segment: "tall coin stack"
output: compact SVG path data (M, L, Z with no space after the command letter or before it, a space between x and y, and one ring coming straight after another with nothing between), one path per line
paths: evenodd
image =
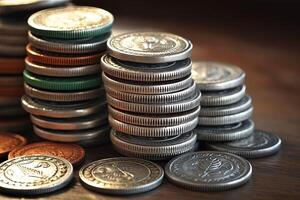
M127 156L139 157L152 160L159 160L166 159L193 150L196 143L196 135L191 131L197 126L200 109L199 105L201 95L200 91L196 89L196 85L192 79L191 72L192 63L190 57L193 45L187 40L174 34L155 32L136 32L134 33L122 34L109 39L107 44L109 53L101 58L101 66L103 71L102 76L106 91L107 97L109 116L109 122L112 128L110 136L114 148L120 153Z
M22 98L22 104L25 110L31 114L31 119L35 133L42 138L53 141L62 142L75 142L85 146L99 144L109 140L109 126L107 120L107 109L105 97L105 93L100 76L101 70L99 62L100 59L106 49L106 42L110 36L113 22L113 15L102 9L93 7L71 6L71 7L47 9L36 13L30 16L28 23L30 28L29 37L29 43L26 48L28 56L25 61L26 65L26 69L23 74L25 83L24 84L26 94Z
M22 73L24 69L24 58L26 54L25 47L27 43L27 29L26 20L28 15L36 10L52 6L62 6L69 2L68 0L50 1L52 0L37 1L39 0L31 1L14 0L12 1L0 1L0 111L0 131L17 131L17 132L26 130L29 126L30 122L20 103L20 99L24 92L23 85L23 80Z

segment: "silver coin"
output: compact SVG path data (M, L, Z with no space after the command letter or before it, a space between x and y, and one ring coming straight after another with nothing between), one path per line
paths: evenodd
M209 117L203 116L199 117L199 125L211 126L220 125L226 125L231 124L238 123L251 118L253 112L253 108L251 105L251 107L244 111L239 113L230 115L213 117Z
M220 91L202 91L201 105L204 106L220 106L229 105L235 103L239 101L244 97L246 93L246 89L245 85L234 88Z
M1 56L5 56L22 57L26 55L26 53L25 46L21 45L19 46L15 46L4 44L0 44L0 54Z
M222 116L236 114L244 111L250 108L252 104L252 101L250 96L246 95L241 100L236 103L225 106L204 107L202 107L200 112L200 116Z
M98 53L106 50L106 43L109 38L111 34L112 33L107 33L107 34L92 38L78 40L66 40L48 39L50 38L45 39L38 37L34 36L29 30L28 35L29 41L34 47L47 51L59 53L70 54L81 54L98 52Z
M101 66L103 71L111 76L116 77L122 79L134 81L153 82L166 81L178 79L186 77L191 74L191 70L192 64L191 59L187 59L174 62L163 63L155 64L150 64L130 62L119 60L113 57L106 54L106 55L102 56L101 61Z
M16 195L33 195L49 193L60 189L68 185L73 179L73 169L72 164L68 161L62 158L52 156L42 155L35 155L33 156L23 156L8 160L0 164L0 188L1 192L10 193Z
M108 104L115 108L125 111L140 113L149 113L153 114L154 113L158 114L167 113L175 113L184 112L196 108L200 105L200 101L201 95L200 91L196 91L193 95L193 96L189 98L182 101L176 102L169 104L156 104L158 103L149 104L133 103L120 100L114 98L107 94L107 96L106 94Z
M109 136L109 131L110 129L108 125L103 126L92 129L75 131L71 131L51 130L42 128L35 126L33 126L33 131L34 129L35 134L44 139L56 142L71 142L78 143L82 142L83 143L90 140L96 140L99 138L104 138L108 136Z
M252 167L250 163L246 160L236 155L222 152L202 151L197 152L185 154L173 159L165 166L165 170L166 176L170 182L187 189L201 191L219 191L232 189L240 186L248 182L251 177L252 173Z
M149 127L133 125L121 122L109 116L108 118L109 120L110 126L117 131L131 135L145 137L169 137L178 135L192 131L197 126L198 118L194 118L194 119L188 122L177 125L172 126L160 127Z
M193 149L197 139L196 140L197 136L191 132L172 137L161 138L137 137L125 134L119 133L112 129L110 135L111 140L114 147L118 152L126 156L135 157L152 160L164 160L190 151Z
M176 61L185 59L191 56L192 46L191 42L179 36L173 34L160 32L136 32L132 33L128 33L115 36L108 40L107 45L109 54L118 59L128 61L144 63L163 63Z
M137 103L154 104L154 103L158 104L167 103L172 103L185 100L186 99L191 97L195 92L196 88L196 84L193 81L193 84L187 88L179 91L177 92L162 94L149 94L151 95L129 93L125 92L118 91L106 86L105 89L108 95L109 95L114 98L125 101Z
M164 175L164 172L162 168L156 164L152 162L135 158L126 158L119 157L115 158L109 158L101 160L96 161L88 164L81 168L79 172L79 176L80 180L84 187L91 190L98 192L110 194L121 195L127 195L141 193L146 192L158 187L162 183Z
M208 147L215 150L228 152L236 154L246 158L258 158L272 155L276 153L280 150L281 144L281 139L278 137L270 133L268 133L264 131L259 130L255 130L252 135L248 137L243 139L230 142L222 143L214 143L208 144Z
M76 103L72 102L67 104L68 103L49 102L36 99L33 99L28 96L24 95L21 100L24 110L31 114L36 115L48 117L59 118L70 118L77 117L86 116L103 111L103 109L104 111L106 106L106 102L101 99L99 99L87 101Z
M93 115L89 116L82 117L76 118L58 119L40 116L37 116L31 115L31 120L33 124L42 128L44 128L54 130L79 130L95 128L108 123L107 119L107 115L106 111L101 113L97 113Z
M111 116L115 119L122 122L135 125L153 127L159 127L172 126L182 124L192 120L198 117L200 111L200 107L196 108L192 110L181 113L171 114L159 114L161 115L153 114L154 115L148 114L141 114L137 113L125 112L118 110L110 106L108 106L108 110L110 115Z
M245 120L245 121L235 124L228 125L224 126L198 126L194 131L197 135L198 140L203 141L228 141L237 140L248 137L253 133L254 129L254 122L251 120Z
M208 90L223 90L237 87L243 84L245 79L245 72L238 67L236 66L222 63L214 62L205 62L197 61L199 62L194 62L192 68L192 74L193 78L198 85L201 91Z
M53 92L37 89L32 87L25 83L24 82L24 86L25 94L33 98L39 99L42 100L60 102L70 102L83 101L95 99L105 95L105 91L104 88L100 88L89 90L77 92Z
M188 88L193 82L192 77L190 76L178 80L174 80L163 82L141 82L125 80L122 80L108 75L103 72L102 75L102 79L106 87L108 87L118 91L130 93L141 94L162 94L176 92Z
M28 56L25 60L25 66L26 70L36 74L41 75L55 77L74 77L83 76L101 73L101 68L99 64L82 66L63 67L59 66L55 67L55 66L46 65L42 65L31 62Z

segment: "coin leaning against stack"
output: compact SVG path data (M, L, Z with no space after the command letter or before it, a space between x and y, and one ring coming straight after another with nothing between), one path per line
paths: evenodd
M192 48L192 44L187 40L179 36L173 34L157 32L136 32L118 35L109 39L107 43L109 53L101 57L102 77L106 90L109 115L109 122L112 128L110 135L113 146L120 153L124 155L143 158L153 160L158 160L167 159L186 152L192 151L196 142L196 135L191 131L197 126L200 109L199 105L201 93L196 89L196 85L192 79L191 74L192 63L190 57Z
M23 85L22 71L24 70L24 58L26 54L25 48L27 41L27 26L25 21L26 17L35 11L32 10L38 10L43 8L61 6L66 4L70 1L66 0L55 1L47 0L42 1L40 0L29 1L19 0L12 1L0 1L0 111L0 131L14 131L21 132L27 130L30 126L30 121L27 114L24 111L20 103L20 99L24 92Z
M113 16L108 12L100 8L80 6L71 6L71 7L47 9L36 13L29 17L28 22L30 29L28 35L30 43L26 46L27 56L25 60L24 82L25 94L22 98L22 104L25 110L31 114L31 119L35 133L42 138L53 141L62 142L74 142L86 146L98 144L108 141L108 136L109 126L107 120L107 112L105 94L100 75L101 71L99 61L103 53L106 49L106 42L110 36L113 22Z

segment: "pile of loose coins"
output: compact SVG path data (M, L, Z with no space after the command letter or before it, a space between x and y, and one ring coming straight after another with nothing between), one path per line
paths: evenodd
M22 132L30 128L30 122L28 116L24 111L20 103L20 99L24 92L23 85L23 80L22 73L24 69L24 58L26 54L25 48L27 41L27 31L26 18L32 13L37 10L52 6L62 6L69 2L68 0L53 1L49 0L40 1L34 0L19 0L9 1L1 0L0 3L0 111L0 131L11 131Z
M73 142L85 145L90 145L99 144L108 141L109 128L107 120L107 113L105 94L101 79L101 74L100 59L106 49L106 42L110 36L113 22L113 16L108 12L100 8L80 6L70 6L70 7L46 9L31 15L28 20L30 30L28 33L29 43L26 48L27 56L25 60L26 68L24 72L24 86L26 95L22 97L22 103L25 110L30 113L34 131L39 137L49 140L59 142Z
M110 136L113 145L116 150L123 155L143 158L153 160L162 160L194 150L196 142L196 135L191 131L197 126L200 107L199 107L201 92L196 89L196 85L192 79L191 72L192 63L189 57L191 55L192 45L189 41L179 36L167 33L147 32L140 32L136 33L123 34L110 38L107 44L108 48L108 54L104 55L101 60L101 66L103 71L102 78L106 89L109 115L109 122L112 128Z

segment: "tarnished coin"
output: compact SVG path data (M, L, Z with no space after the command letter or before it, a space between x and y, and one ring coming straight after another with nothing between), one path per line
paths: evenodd
M245 121L235 124L228 125L222 126L198 126L194 131L197 135L198 140L203 141L228 141L237 140L248 137L253 133L254 129L254 122L251 120L245 120Z
M251 107L252 103L252 100L250 96L248 95L246 95L239 101L235 103L226 106L222 106L204 107L204 106L202 107L200 112L200 116L222 116L236 114L244 111ZM201 102L200 103L201 105Z
M173 34L160 32L135 32L131 33L127 33L115 36L109 39L107 43L109 54L114 57L121 60L143 63L161 63L172 62L185 59L191 56L192 46L191 42L179 36Z
M5 132L0 132L0 157L2 157L8 154L9 152L18 147L25 145L27 142L26 138L25 138L22 136L17 134Z
M188 88L193 82L191 75L177 80L173 80L164 82L142 82L125 80L113 77L110 76L103 72L102 75L102 79L105 85L105 86L118 91L130 93L141 94L163 94L175 92Z
M99 35L110 32L114 19L112 14L102 9L94 7L82 6L71 6L69 7L48 9L40 11L34 14L29 17L28 22L31 32L34 34L51 38L71 39L93 37Z
M36 155L32 156L24 156L15 158L4 162L0 164L0 188L1 192L23 195L35 195L49 193L60 189L68 185L73 179L73 168L70 162L62 158L52 156L42 155Z
M109 116L108 118L109 120L110 126L117 131L131 135L145 137L167 137L176 136L193 130L197 125L198 119L197 117L188 122L177 125L172 126L160 127L150 127L134 125L129 124L121 122Z
M222 63L212 62L207 62L197 61L199 62L194 62L192 68L192 74L193 78L198 85L201 91L208 90L208 91L215 90L223 90L232 88L237 87L243 84L245 79L245 72L238 67L236 66Z
M246 88L244 85L235 88L219 91L202 91L201 105L204 106L222 106L229 105L235 103L239 101L245 96L246 92Z
M246 160L236 155L228 153L221 152L203 151L199 151L201 152L188 153L175 158L168 163L165 167L166 176L170 182L187 189L201 191L219 191L232 189L240 186L248 182L251 177L252 173L252 167L250 163Z
M191 74L191 70L192 64L191 59L187 59L174 62L163 63L155 64L150 64L131 62L119 60L107 54L101 57L101 66L103 71L108 74L114 77L120 78L120 79L140 81L147 82L145 81L153 82L166 81L178 79L186 77Z
M164 160L190 151L193 149L196 142L196 135L191 132L183 134L177 136L160 138L154 138L136 137L118 132L112 129L110 136L112 143L115 149L120 153L126 156L142 158L152 160Z
M44 155L55 156L63 158L69 161L71 164L76 165L82 162L85 156L85 152L83 148L81 146L74 144L59 143L47 142L37 142L39 143L34 143L23 146L15 149L9 153L8 158L9 159L11 159L22 156L39 155Z
M86 116L103 111L104 111L106 106L106 102L101 99L92 100L75 103L76 102L68 103L63 103L44 101L36 99L33 99L28 96L24 95L21 100L23 108L29 113L34 115L38 115L47 117L60 118L70 118L77 117Z
M199 125L211 126L224 125L233 124L238 123L251 118L253 112L253 108L252 106L246 110L236 114L221 116L210 117L204 116L200 116L199 119Z
M270 133L268 133L264 131L259 130L255 130L252 135L248 137L243 139L230 142L222 143L209 143L208 146L210 148L219 151L223 151L233 153L241 156L247 158L256 158L268 156L272 155L276 153L280 150L281 144L281 139L278 137Z
M89 164L81 168L79 172L79 176L80 180L84 187L94 191L103 193L119 195L127 195L141 193L149 191L157 187L163 182L164 172L162 168L156 164L152 162L135 158L118 157L116 158L110 158L96 161Z

